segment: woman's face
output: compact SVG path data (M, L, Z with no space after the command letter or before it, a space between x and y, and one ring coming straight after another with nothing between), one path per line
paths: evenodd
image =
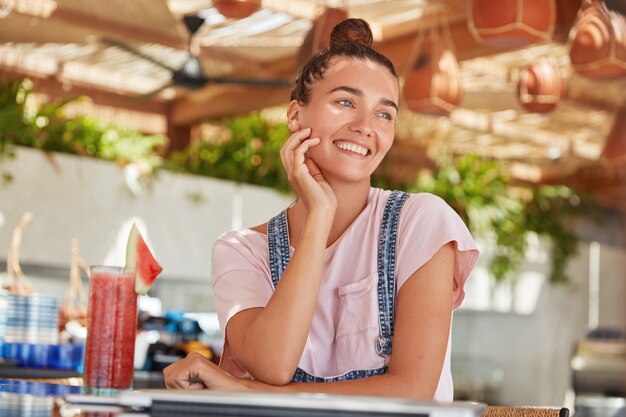
M305 128L312 128L311 137L321 138L320 144L309 149L307 154L318 166L327 181L356 182L367 181L390 148L393 142L399 97L399 87L397 79L382 65L366 60L346 58L333 58L325 74L325 78L313 84L309 103L303 106L292 101L289 111L288 122L293 131Z

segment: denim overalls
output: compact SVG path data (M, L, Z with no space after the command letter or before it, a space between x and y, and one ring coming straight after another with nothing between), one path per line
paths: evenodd
M378 248L378 298L380 333L373 347L380 356L389 356L391 352L395 307L394 309L395 287L396 283L395 276L396 246L398 224L401 208L410 194L393 190L385 207L380 232ZM275 289L290 259L290 249L287 222L287 209L270 220L267 231L270 269ZM357 379L377 375L381 375L387 373L387 365L377 369L353 370L335 377L322 377L311 375L299 368L295 372L291 382L328 382Z

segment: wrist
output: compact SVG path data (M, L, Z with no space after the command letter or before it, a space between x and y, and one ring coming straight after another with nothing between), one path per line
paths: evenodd
M304 226L304 230L311 232L311 231L316 232L329 233L333 223L334 219L334 211L317 209L318 210L312 210L307 212L305 216Z

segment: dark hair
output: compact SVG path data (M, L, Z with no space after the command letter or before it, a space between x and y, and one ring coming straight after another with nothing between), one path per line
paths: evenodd
M393 76L397 78L395 68L389 59L372 48L373 38L369 25L365 20L352 18L343 21L335 26L331 34L329 46L313 56L303 68L301 74L297 79L291 95L291 100L296 100L301 104L307 104L310 99L311 88L314 83L324 78L324 74L333 58L339 56L364 60L368 60L386 67Z

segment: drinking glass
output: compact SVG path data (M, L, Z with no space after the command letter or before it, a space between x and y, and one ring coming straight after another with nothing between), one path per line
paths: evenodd
M134 355L137 319L137 295L134 289L134 274L120 267L92 266L90 282L88 312L88 323L84 369L84 385L86 393L100 395L114 395L121 390L132 389L134 366Z

